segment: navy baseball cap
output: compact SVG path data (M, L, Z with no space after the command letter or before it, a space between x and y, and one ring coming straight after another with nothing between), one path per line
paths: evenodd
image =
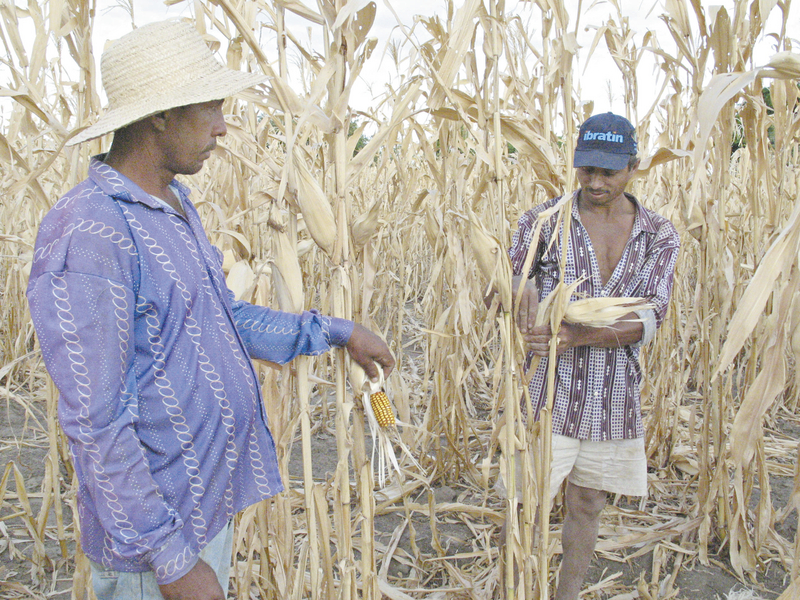
M626 168L631 157L637 154L636 132L632 124L625 118L609 112L602 114L594 115L588 119L581 125L574 155L574 167L595 167L616 170Z

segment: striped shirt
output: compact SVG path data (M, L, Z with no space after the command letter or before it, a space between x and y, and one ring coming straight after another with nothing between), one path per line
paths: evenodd
M285 363L299 354L314 355L347 343L354 323L322 316L313 311L290 314L236 300L226 286L220 251L209 242L186 187L173 181L186 215L155 199L114 169L96 158L90 164L89 177L61 198L44 218L39 229L28 290L31 313L46 367L59 391L59 420L69 442L78 483L77 500L83 549L90 559L110 570L130 572L154 571L158 584L171 583L186 574L198 561L198 554L239 510L282 491L273 437L268 429L259 380L249 357Z
M641 367L639 361L639 344L612 348L583 346L569 349L557 358L556 387L553 409L553 432L570 437L596 441L639 438L644 435L640 402ZM634 224L625 249L609 280L603 284L596 256L588 233L582 224L575 197L573 201L571 227L564 278L567 285L585 277L572 299L580 297L644 297L655 305L654 314L656 325L660 326L666 314L673 284L673 275L679 249L679 237L674 227L668 220L645 208L631 194L625 194L637 207ZM554 290L560 278L561 234L558 242L548 247L556 222L557 214L546 219L542 227L537 254L528 277L535 277L541 300ZM538 215L558 202L558 197L522 214L509 251L514 275L521 274L534 231ZM543 358L528 385L536 416L546 402L546 378L548 358Z

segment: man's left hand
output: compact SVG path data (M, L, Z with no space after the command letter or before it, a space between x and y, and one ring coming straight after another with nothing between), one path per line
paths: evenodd
M395 359L386 343L378 336L362 326L356 323L346 347L352 359L362 367L371 380L378 380L379 374L377 363L381 366L384 376L388 377L395 365Z
M551 340L553 336L549 323L533 328L528 334L523 336L528 345L528 349L535 355L543 357L549 356ZM556 357L562 354L572 347L583 345L582 338L584 326L562 322L557 338Z

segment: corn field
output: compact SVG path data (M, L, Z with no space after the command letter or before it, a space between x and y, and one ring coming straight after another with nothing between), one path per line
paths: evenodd
M610 572L591 582L583 598L698 598L678 585L682 571L720 563L744 585L758 586L768 570L781 572L780 600L800 597L800 543L795 510L800 510L798 451L800 375L800 54L794 54L787 29L791 0L737 0L720 9L695 0L667 0L652 7L647 18L665 24L670 39L658 39L653 31L634 31L616 0L604 22L587 23L561 0L533 0L509 9L504 0L445 0L440 16L416 19L394 1L400 39L381 57L371 30L378 6L363 0L168 0L184 7L230 68L270 74L268 85L225 102L229 132L200 173L187 179L211 240L224 250L229 287L242 299L291 311L311 308L363 323L385 336L399 364L384 386L398 414L399 466L380 487L358 377L342 350L283 366L257 364L287 492L243 511L237 518L231 595L237 598L364 599L550 597L558 563L560 520L542 513L538 538L532 539L536 511L548 491L542 464L523 464L529 477L518 511L493 488L499 473L514 468L515 450L545 447L546 432L521 417L523 347L506 302L483 305L488 288L510 295L511 272L505 253L520 213L576 186L571 162L578 125L593 112L592 98L582 97L578 54L610 52L629 119L637 126L642 166L631 191L647 206L672 220L683 239L670 314L645 354L643 395L650 496L638 503L614 498L604 513L597 553L622 563L647 554L648 569L625 583ZM0 125L0 539L0 598L93 597L75 518L75 477L56 417L57 393L45 372L24 293L37 225L58 197L85 178L90 157L108 149L110 137L65 149L70 132L100 112L99 57L91 52L97 7L93 0L0 1L6 77L0 95L9 101ZM380 63L398 74L366 110L353 108L352 88L366 65ZM767 34L773 57L756 64L752 49ZM592 46L579 48L576 34L586 25L597 28ZM500 575L500 560L520 564L519 581ZM773 497L770 478L789 482L780 502ZM499 545L499 527L507 513L511 524L507 544ZM642 108L639 96L645 86L657 95L652 107ZM769 13L779 14L778 29L766 27ZM655 73L638 67L645 57L657 65ZM322 43L312 50L307 29Z

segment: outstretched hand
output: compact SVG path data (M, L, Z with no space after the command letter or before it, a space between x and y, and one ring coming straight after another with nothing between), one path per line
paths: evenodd
M353 331L346 347L352 359L362 367L370 379L374 381L379 378L378 364L382 368L384 376L388 377L395 365L395 359L386 343L380 337L361 325L355 323Z

